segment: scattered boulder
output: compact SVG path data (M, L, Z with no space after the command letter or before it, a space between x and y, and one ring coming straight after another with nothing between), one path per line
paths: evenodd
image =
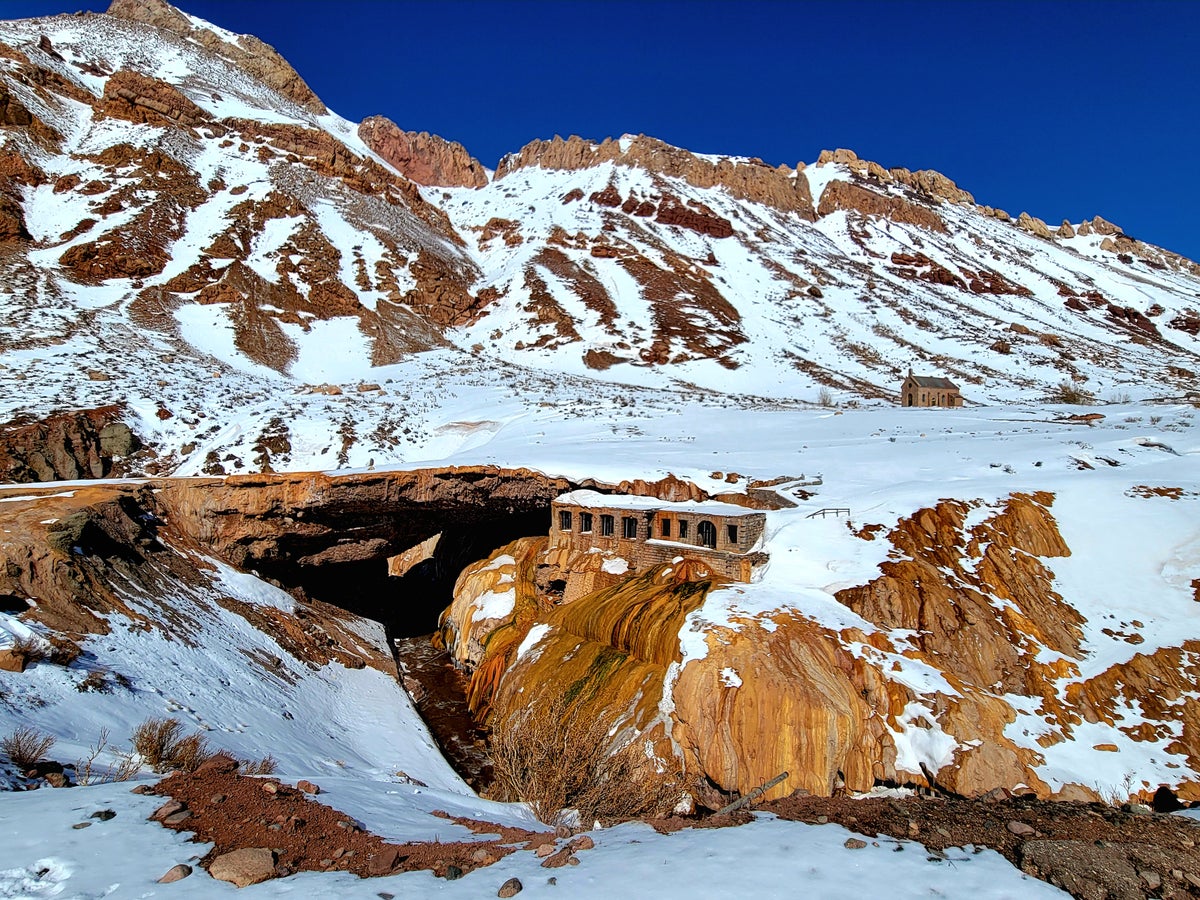
M517 877L513 877L504 882L498 891L497 896L501 898L510 898L523 891L523 885Z
M157 882L163 884L176 882L188 877L192 874L192 870L191 866L184 864L177 864L168 870Z
M1057 236L1064 238L1073 238L1076 234L1075 230L1068 220L1064 219L1062 223L1057 230Z
M275 876L275 854L268 848L244 848L217 856L209 866L209 873L213 878L235 884L239 888L259 883Z
M306 780L299 780L296 784L296 788L306 794L317 795L321 793L320 788L315 784Z
M1023 211L1018 217L1017 223L1020 228L1037 236L1047 239L1052 239L1053 236L1046 223L1039 218L1031 216L1026 212Z

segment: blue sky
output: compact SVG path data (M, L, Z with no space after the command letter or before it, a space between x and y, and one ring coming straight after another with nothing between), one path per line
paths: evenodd
M1200 178L1196 173L1200 104L1200 2L703 2L397 2L346 0L339 2L184 0L183 9L231 30L255 34L279 49L330 107L351 120L382 113L410 130L427 130L461 142L488 166L532 139L574 134L593 138L643 132L693 150L760 157L771 163L813 162L822 148L847 147L886 166L938 169L975 195L978 202L1039 216L1051 224L1102 214L1132 235L1200 260ZM11 18L107 6L87 0L0 0L0 13Z

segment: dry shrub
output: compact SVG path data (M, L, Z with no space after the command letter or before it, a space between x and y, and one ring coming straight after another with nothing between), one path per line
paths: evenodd
M1002 338L996 341L991 345L990 349L998 353L1006 355L1011 354L1012 350L1012 343L1006 339Z
M42 661L46 658L46 649L39 639L32 637L19 638L15 640L9 649L14 658L22 660L22 667L26 667L31 664Z
M133 751L114 752L108 743L109 732L107 728L101 728L96 745L89 747L88 756L75 763L76 783L81 786L126 781L135 775L140 767L135 759ZM116 766L97 766L97 759L106 752L114 753L116 760Z
M1094 400L1094 394L1068 381L1064 380L1050 389L1047 395L1048 402L1060 404L1075 405L1090 405Z
M55 743L55 738L29 726L22 726L0 740L0 747L16 768L22 771L30 769L50 751Z
M51 645L49 658L52 663L63 667L68 667L74 663L82 653L82 649L79 644L68 638L55 635L49 638Z
M177 719L171 718L164 719L150 718L136 727L131 738L134 751L156 771L178 770L193 771L204 762L213 757L214 753L208 749L207 740L200 734L181 735L182 725Z
M201 764L213 757L214 753L207 747L207 739L201 734L197 732L186 736L178 740L173 747L170 761L170 768L191 772L195 771Z
M107 670L101 668L97 668L90 671L80 682L76 684L76 690L80 692L88 692L92 691L100 693L109 693L111 689L107 676L108 676Z
M131 740L134 751L142 758L145 763L158 772L169 767L169 761L173 756L174 749L178 741L182 726L178 720L173 718L162 719L150 718L140 724L134 729Z
M258 776L274 774L278 767L278 761L270 754L257 761L240 761L245 774Z
M523 708L496 722L493 729L492 752L495 781L492 790L497 799L526 802L540 821L553 825L567 809L577 810L581 822L589 824L597 820L611 822L667 814L681 794L679 773L660 773L637 739L613 750L606 723L559 698L550 704Z

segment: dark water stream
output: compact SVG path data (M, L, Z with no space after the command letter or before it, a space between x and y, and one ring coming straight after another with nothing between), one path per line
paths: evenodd
M464 781L477 792L485 791L492 783L492 766L485 739L486 732L477 726L468 708L466 694L468 678L455 667L447 651L437 649L433 644L431 634L412 637L395 637L392 641L400 677L432 735L447 760Z

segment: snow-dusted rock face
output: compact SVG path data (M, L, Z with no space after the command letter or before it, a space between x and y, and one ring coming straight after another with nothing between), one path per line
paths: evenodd
M1096 652L1095 631L1139 647L1157 626L1137 619L1104 626L1084 600L1077 609L1060 594L1052 567L1071 554L1054 517L1052 494L1015 494L1000 503L943 501L887 527L867 524L849 540L884 543L887 556L876 578L834 593L841 614L811 615L786 606L753 610L752 587L714 585L686 561L608 580L585 596L547 595L539 568L555 564L532 545L511 545L467 570L459 581L444 633L455 657L473 669L472 696L477 711L501 720L530 705L578 704L589 721L600 717L616 746L636 739L660 756L664 775L683 767L689 783L745 793L785 771L790 775L773 793L781 797L799 788L823 796L841 787L866 791L879 780L925 783L932 776L942 787L969 796L1023 786L1049 798L1105 799L1107 758L1124 752L1133 791L1147 775L1177 782L1186 796L1196 796L1200 754L1191 689L1196 641L1186 640L1127 658ZM588 568L585 560L558 561L559 572ZM779 584L786 591L803 592L803 583Z

